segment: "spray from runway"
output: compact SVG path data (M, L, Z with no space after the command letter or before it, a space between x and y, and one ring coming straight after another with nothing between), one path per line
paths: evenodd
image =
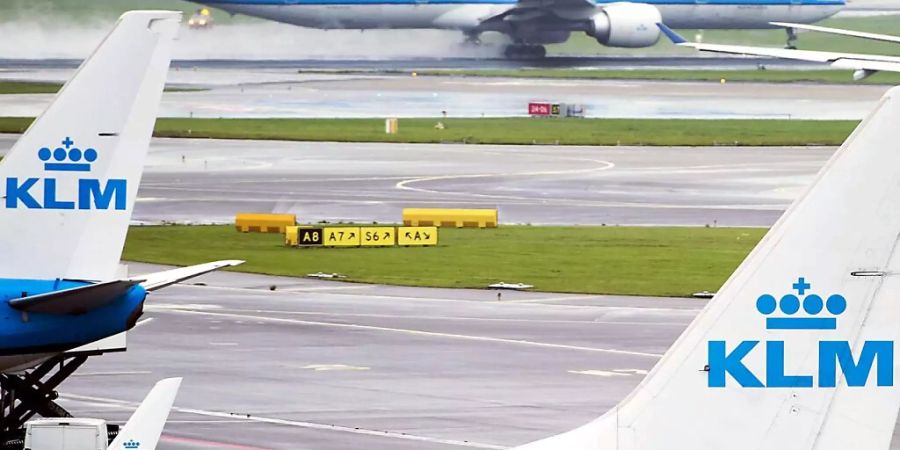
M437 30L317 30L272 22L248 21L221 24L207 30L191 30L186 27L181 31L175 50L174 59L251 59L255 60L278 59L374 59L467 57L477 58L498 56L501 50L500 45L464 46L462 33ZM20 14L0 19L0 58L17 59L81 59L86 57L112 26L111 20L96 18L81 19L74 21L48 14Z

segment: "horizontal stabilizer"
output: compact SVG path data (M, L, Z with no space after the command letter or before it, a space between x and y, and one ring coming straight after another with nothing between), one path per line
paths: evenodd
M117 280L107 282L87 285L10 300L9 305L14 309L27 312L55 314L82 314L104 306L120 298L134 286L140 284L140 280Z
M140 283L143 288L149 292L199 276L222 268L236 266L244 263L244 261L238 260L224 260L174 269L144 275L131 279Z

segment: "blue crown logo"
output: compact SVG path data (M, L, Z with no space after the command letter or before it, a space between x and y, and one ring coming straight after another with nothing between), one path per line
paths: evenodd
M834 330L837 326L837 317L845 311L847 307L846 299L841 294L832 294L824 300L822 296L817 294L804 295L811 287L804 277L799 277L796 283L792 285L797 294L784 294L777 300L772 294L764 294L759 296L756 303L756 308L761 314L768 316L774 313L778 308L786 317L766 317L766 329L781 330ZM807 316L791 317L799 312L801 305ZM821 317L824 308L833 317Z
M98 153L96 149L90 148L83 150L74 146L75 142L68 136L61 143L63 147L57 147L52 150L48 147L41 148L38 152L38 156L40 160L45 162L44 167L46 171L61 171L90 172L92 163L98 158Z
M140 443L136 441L132 440L126 441L123 445L125 449L137 449L140 447Z

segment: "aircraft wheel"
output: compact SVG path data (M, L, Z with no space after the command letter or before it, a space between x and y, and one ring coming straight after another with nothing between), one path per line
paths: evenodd
M531 45L513 44L506 47L503 54L508 58L513 59L540 59L546 57L546 50L543 46L537 45Z

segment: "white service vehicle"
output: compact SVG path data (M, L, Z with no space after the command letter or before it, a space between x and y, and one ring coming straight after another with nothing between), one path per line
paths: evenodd
M120 429L116 438L110 444L107 421L99 419L77 418L57 418L33 420L27 423L24 446L24 450L155 450L166 421L181 383L180 377L160 381L151 391L126 424Z

